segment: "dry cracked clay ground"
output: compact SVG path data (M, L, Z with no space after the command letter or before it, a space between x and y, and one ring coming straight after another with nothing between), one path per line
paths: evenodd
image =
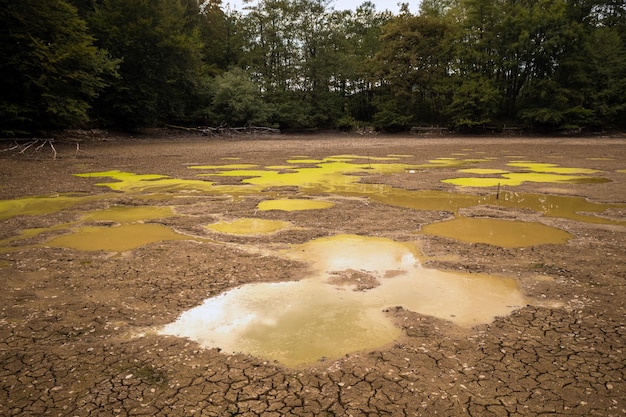
M181 416L536 416L626 416L626 261L625 216L626 186L626 141L622 138L433 138L369 136L295 136L212 138L155 134L131 138L114 136L56 145L59 157L51 159L46 146L35 153L3 152L0 157L0 200L77 193L95 197L47 214L17 215L0 220L0 416L114 416L142 415ZM242 353L227 353L218 348L203 348L194 341L145 330L166 325L205 300L246 283L294 281L305 275L307 265L262 251L266 247L301 243L341 233L385 237L402 242L415 242L427 267L453 271L480 272L515 279L529 304L489 323L467 328L396 305L384 311L400 330L400 336L388 345L294 367ZM273 197L303 197L299 187L278 187L261 193L236 196L196 193L172 196L115 191L97 184L111 179L78 177L73 174L114 170L192 180L199 178L189 165L243 163L280 167L295 156L317 159L346 154L363 156L362 163L395 154L419 164L437 158L483 158L479 167L501 169L512 159L551 163L561 167L594 168L611 182L577 184L529 182L501 189L505 192L585 197L593 203L623 203L594 216L610 220L597 223L549 216L527 208L474 205L457 210L464 216L541 222L572 234L567 243L508 248L418 233L424 225L453 218L453 209L418 210L358 196L316 195L336 204L323 210L287 211L258 211L258 202ZM159 241L118 253L69 249L46 245L52 238L68 233L61 225L77 222L87 212L113 206L172 205L180 216L149 221L204 240ZM463 188L440 180L459 177L458 166L387 173L360 171L359 183L386 185L408 190L431 190L478 195L495 194L495 187ZM297 227L271 234L231 235L214 233L203 227L220 219L252 218L288 221ZM217 184L240 184L242 177L210 177ZM19 233L36 229L30 236Z

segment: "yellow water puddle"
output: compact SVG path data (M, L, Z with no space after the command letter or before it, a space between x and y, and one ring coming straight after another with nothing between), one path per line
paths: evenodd
M562 167L556 164L548 163L538 163L530 161L517 161L506 164L509 166L522 169L528 172L515 172L499 171L495 169L463 169L458 172L478 174L497 174L501 176L497 177L468 177L444 179L442 182L465 187L477 187L518 186L526 182L543 183L573 183L580 184L609 182L610 180L602 177L590 176L590 174L595 174L602 171L588 168Z
M269 173L275 173L276 175L277 171L260 170L244 169L233 169L226 171L219 171L215 173L198 174L199 177L209 176L216 177L261 177Z
M461 169L457 171L459 172L475 174L483 175L498 174L504 174L508 173L508 171L499 169L479 168L471 168L467 169Z
M502 174L501 177L467 177L447 179L442 180L442 182L465 187L497 187L498 185L511 187L520 185L526 182L541 183L562 183L577 184L610 182L609 178L582 176L542 173L530 173L510 173Z
M287 163L292 164L316 164L324 162L324 160L320 159L308 159L302 158L304 159L290 159L286 161Z
M349 187L351 188L360 181L360 175L373 173L382 174L404 173L407 169L441 168L464 165L468 162L453 159L433 160L426 164L384 163L372 161L361 163L354 163L347 161L354 156L328 157L313 167L296 167L292 170L287 172L281 172L274 170L237 170L220 172L219 176L233 176L250 177L242 180L243 184L266 187L275 186L294 186L306 189L311 193L319 193L338 192Z
M240 185L214 185L210 182L191 180L182 180L156 175L142 175L113 171L80 175L98 177L113 177L117 182L100 183L113 189L129 192L168 192L177 191L181 193L197 190L212 194L244 195L249 194L263 194L265 189L284 186L297 187L300 192L312 196L330 193L343 196L364 197L385 204L424 210L442 210L455 212L460 208L488 204L504 207L527 208L551 217L558 217L587 222L624 225L626 221L604 217L600 213L610 208L620 208L624 205L616 205L592 203L577 197L524 194L501 192L498 200L495 194L483 196L438 191L408 190L377 184L360 183L360 176L370 172L386 174L404 172L409 168L415 169L426 167L455 165L461 161L449 157L434 164L369 163L359 164L336 161L322 163L314 167L303 167L287 172L256 170L252 172L233 170L237 175L248 174L258 175L243 178ZM499 177L481 177L448 179L443 181L465 186L490 187L518 185L526 181L560 183L565 184L609 181L605 178L548 173L525 172L503 174ZM297 200L285 201L279 199L276 203L267 200L259 205L260 210L284 209L290 204L293 209L315 209L332 203L327 202L301 202Z
M483 204L483 200L490 198L467 194L451 193L435 190L408 190L386 186L367 185L356 191L348 194L353 196L366 197L374 201L389 205L421 210L443 210L453 212L457 212L460 208L464 208Z
M313 269L311 275L294 282L252 284L242 286L207 300L201 305L184 313L174 322L158 330L160 334L189 338L208 348L219 348L230 353L241 352L277 361L287 366L297 367L326 358L336 358L349 353L381 347L394 341L401 333L383 312L386 308L400 306L413 311L451 321L460 326L468 327L491 322L497 316L506 315L528 303L513 279L474 274L452 273L422 268L413 245L382 238L347 235L340 235L329 238L317 239L302 245L295 245L283 255L309 263ZM333 284L331 278L339 272L356 270L377 280L379 285L365 291L354 291L349 287Z
M532 194L509 192L501 192L497 197L496 194L480 195L452 193L430 190L420 190L414 191L388 187L382 187L377 190L373 188L363 192L363 194L353 192L349 195L368 197L372 200L391 205L421 210L439 210L457 213L459 209L464 208L485 205L507 208L528 209L541 213L545 216L598 224L609 224L626 226L626 220L606 217L601 214L610 209L626 208L626 204L609 204L592 202L580 197L540 194Z
M106 209L93 211L86 214L83 218L84 221L111 221L121 223L128 223L165 218L174 216L174 214L171 207L161 206L113 206Z
M51 231L62 230L69 228L73 223L63 223L55 226L42 228L30 228L21 230L19 235L14 236L4 239L0 240L0 253L7 253L12 252L18 250L23 250L25 247L25 245L11 245L15 242L19 242L31 238L38 236L43 233ZM33 245L32 247L37 245Z
M269 234L292 228L291 223L284 221L253 218L242 218L231 221L222 221L206 226L207 229L223 233L241 235Z
M441 236L469 243L484 243L506 248L513 248L526 247L544 244L563 244L574 236L564 231L536 222L525 222L509 220L486 218L478 218L458 217L452 220L429 224L423 227L421 231L423 234Z
M82 203L103 199L108 196L86 196L64 195L58 195L54 196L46 196L26 197L7 200L0 200L0 220L4 220L10 218L22 215L34 216L55 213Z
M556 164L546 163L524 162L511 162L507 164L509 166L522 168L536 173L544 173L567 174L592 174L600 172L599 170L586 168L562 167Z
M177 233L165 226L154 224L148 224L136 223L144 221L170 217L175 215L170 207L140 206L113 206L106 209L89 212L79 221L64 223L49 227L41 228L31 228L22 230L19 235L0 240L0 252L3 253L15 250L20 246L11 246L11 244L34 237L46 232L62 230L70 230L68 234L53 238L44 244L45 246L64 247L88 251L94 251L98 250L120 252L136 248L149 243L166 240L191 240L191 237ZM80 222L101 221L121 223L121 225L93 226L87 226L77 227ZM72 230L73 226L78 228Z
M249 169L256 168L260 165L254 164L249 164L243 163L241 164L236 164L214 165L194 165L187 167L190 169L211 170L234 169Z
M262 211L278 210L285 211L294 211L315 210L329 208L334 206L333 202L309 199L275 199L273 200L265 200L259 203L257 207Z
M265 168L268 170L293 170L297 167L294 167L294 165L274 165L270 166L266 166Z
M54 238L45 244L48 246L68 248L84 251L99 251L122 252L138 248L147 244L161 241L176 240L195 240L192 237L177 233L168 227L158 224L154 224L132 223L109 227L105 226L83 226L73 233Z
M199 180L187 180L172 178L164 175L152 174L137 174L129 172L124 172L116 170L109 171L77 174L74 175L85 178L112 178L114 182L97 183L100 186L105 186L115 191L134 192L151 192L155 193L160 192L214 192L213 182Z
M328 162L338 161L339 162L348 162L357 160L380 161L394 161L400 159L401 157L390 155L381 157L365 155L347 154L342 155L337 155L324 158L323 161Z

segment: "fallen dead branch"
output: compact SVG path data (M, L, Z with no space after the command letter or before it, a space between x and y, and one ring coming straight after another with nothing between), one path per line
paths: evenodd
M269 127L259 126L229 127L225 126L213 127L206 126L196 127L188 127L172 125L165 125L170 129L201 133L201 134L209 136L229 136L245 134L279 134L282 132L278 129Z
M46 147L49 147L52 153L52 158L56 159L58 154L56 149L53 143L55 139L29 139L25 141L20 141L16 139L12 141L8 147L4 149L0 149L0 152L15 152L18 154L25 154L30 153L35 154L39 152Z

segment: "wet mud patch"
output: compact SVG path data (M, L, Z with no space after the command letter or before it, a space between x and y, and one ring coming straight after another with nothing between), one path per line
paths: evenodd
M271 234L291 228L291 224L287 222L276 220L268 220L252 218L242 218L231 221L223 221L205 226L208 229L223 233L241 235Z
M352 269L346 269L346 270L335 272L331 272L327 280L327 283L338 286L349 286L355 291L365 291L376 287L380 285L379 279L375 276L369 273Z

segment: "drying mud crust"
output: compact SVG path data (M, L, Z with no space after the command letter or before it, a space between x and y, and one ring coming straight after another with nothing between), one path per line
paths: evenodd
M626 408L626 138L423 137L374 135L250 136L219 138L174 135L158 130L133 137L116 135L56 144L58 155L0 153L0 413L4 416L192 416L625 416ZM243 324L246 337L265 348L258 349L197 330L214 325L218 316L227 330ZM198 310L200 315L190 335L173 326ZM363 329L336 351L325 348L345 340L356 325ZM282 360L290 351L306 351L306 360ZM496 314L468 320L483 307L495 307ZM451 278L461 283L453 291L437 283ZM474 307L469 301L474 293L481 297ZM328 250L320 243L339 242ZM343 254L352 247L359 256ZM252 308L256 302L266 315Z

